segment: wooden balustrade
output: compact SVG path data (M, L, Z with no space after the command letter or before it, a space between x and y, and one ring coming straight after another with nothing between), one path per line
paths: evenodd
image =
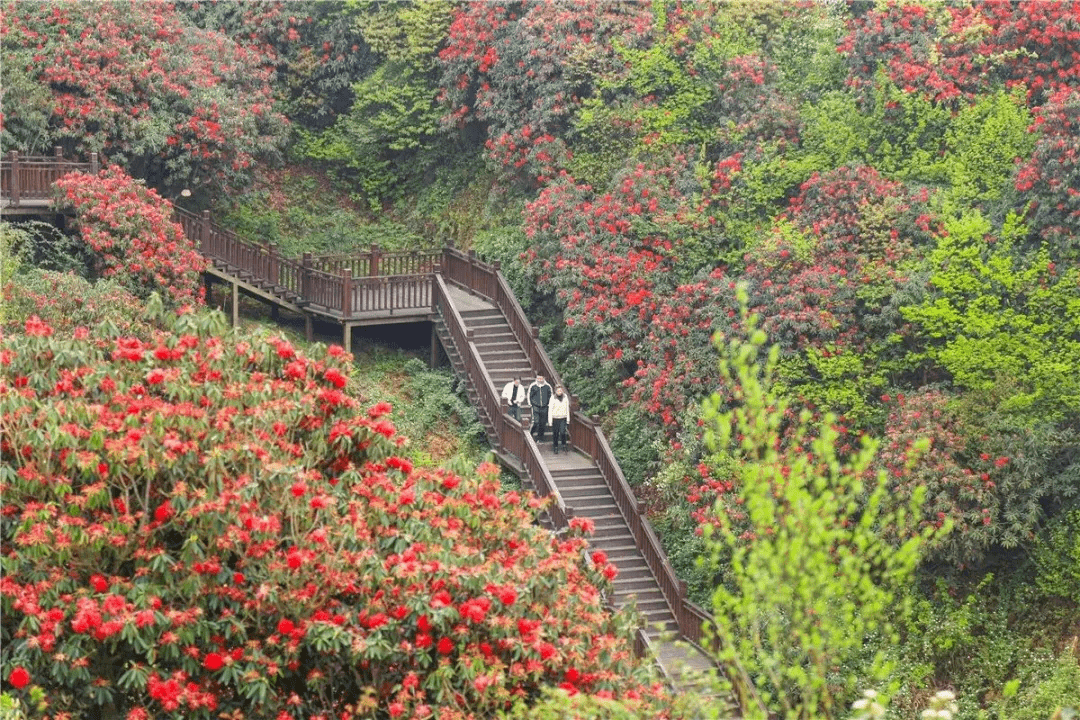
M50 200L54 197L53 183L67 173L78 171L98 174L99 164L97 153L91 153L89 162L79 162L62 157L62 148L57 147L52 156L22 156L16 151L12 150L0 159L0 196L4 196L9 207L20 207L23 201L33 201Z
M655 533L644 516L644 504L636 498L621 470L600 425L575 408L570 425L570 443L594 459L622 515L635 539L635 543L652 571L679 625L680 635L699 643L702 636L702 623L709 615L686 600L686 584L678 579ZM467 255L455 250L445 249L441 268L447 277L463 287L492 301L503 313L536 371L552 379L554 383L564 384L539 341L537 329L529 324L523 311L497 267L480 261L471 253ZM500 444L505 442L500 434Z

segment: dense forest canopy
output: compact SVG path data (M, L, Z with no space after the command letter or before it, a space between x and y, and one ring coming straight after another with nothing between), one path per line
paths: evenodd
M253 238L345 250L383 236L396 243L459 245L499 261L571 389L605 424L621 463L694 597L705 603L730 574L695 562L714 529L735 528L748 547L759 541L744 503L744 458L707 438L709 397L720 409L739 406L746 390L720 369L713 338L748 338L747 308L777 352L773 382L784 404L774 448L782 466L820 465L822 432L842 459L858 456L865 438L880 443L865 473L885 473L890 513L925 495L916 524L928 536L895 652L896 713L911 717L932 689L957 689L963 716L1047 717L1057 703L1079 704L1076 637L1080 630L1080 142L1080 4L1063 0L785 2L780 0L715 1L336 2L174 2L4 3L2 10L3 109L0 137L4 150L99 152L117 166L106 179L114 197L95 196L90 177L65 181L86 244L77 254L46 258L49 270L81 269L144 296L153 288L177 304L197 297L197 264L159 222L131 223L161 197L220 213ZM348 209L305 211L305 193L287 199L300 168L337 189ZM124 261L131 247L145 251L145 264ZM836 676L859 672L857 657Z

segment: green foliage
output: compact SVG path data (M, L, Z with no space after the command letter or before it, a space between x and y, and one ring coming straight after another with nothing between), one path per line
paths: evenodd
M971 211L947 221L936 248L927 257L933 291L921 304L902 308L903 317L918 327L924 349L909 358L917 362L925 356L946 369L960 388L987 391L1007 379L1014 391L999 401L998 409L1032 418L1057 419L1080 412L1080 323L1080 267L1057 267L1046 248L1026 257L1017 253L1028 230L1011 214L997 233L979 211Z
M0 223L0 235L6 257L12 259L19 258L18 264L25 264L41 269L62 272L72 272L81 276L87 276L93 258L86 245L75 236L63 234L55 225L40 221L32 220L15 224ZM8 277L16 271L15 266L9 267L5 266L0 274L0 278Z
M804 104L800 111L803 121L800 133L800 152L808 156L822 171L841 166L863 162L870 154L873 124L871 118L859 112L857 102L851 94L843 91L832 91L811 103Z
M632 404L619 408L615 415L610 441L614 453L631 487L636 487L644 483L645 479L653 474L658 466L659 456L657 449L662 432L639 406Z
M472 248L488 262L499 261L502 272L518 300L530 298L533 290L533 284L524 271L519 257L528 247L526 235L519 226L501 226L479 231L472 237Z
M728 556L730 584L717 587L712 600L720 648L716 653L746 718L828 718L842 715L858 680L882 680L889 668L884 649L896 639L896 621L903 619L906 606L902 589L909 583L919 559L920 545L935 533L915 530L923 493L915 492L908 507L885 511L886 482L883 473L875 479L869 469L876 445L867 438L862 448L842 463L834 448L838 436L831 415L812 429L807 411L801 415L793 436L794 446L810 445L812 452L784 452L781 423L789 403L775 393L774 382L778 352L774 346L765 361L760 357L767 338L745 311L746 291L739 290L749 341L731 340L721 347L721 373L735 392L735 405L725 412L718 394L705 403L706 443L717 452L730 454L739 461L737 488L750 530L740 534L725 513L718 513L718 531L705 527L706 541L714 561ZM868 638L878 638L882 647L864 647ZM886 539L886 534L902 539L898 546Z
M1069 632L1076 613L1069 608L1059 609L1040 601L1036 590L1015 576L998 578L989 573L967 588L951 585L940 579L924 594L917 595L903 641L894 648L898 671L894 677L901 687L892 704L905 717L915 717L927 689L948 682L956 692L960 707L956 717L963 720L987 717L982 709L997 705L997 717L1013 719L1020 710L1019 696L1008 700L1006 689L1018 686L1029 700L1040 696L1043 703L1075 704L1076 685L1058 695L1061 681L1078 673L1076 658L1067 651L1056 657L1052 647L1060 633ZM1023 718L1048 718L1057 704L1024 714Z
M338 190L309 170L280 173L267 185L245 195L232 198L222 223L246 239L261 243L275 243L284 256L297 256L306 251L317 253L343 253L358 249L367 250L373 243L390 250L419 248L426 246L421 237L401 224L387 217L381 217L372 223Z
M436 103L435 54L449 27L452 5L444 2L423 1L412 3L349 5L363 9L354 20L366 43L383 61L374 71L352 86L354 100L349 112L339 117L335 125L318 135L305 134L300 152L308 158L332 161L342 165L361 189L372 210L378 210L386 200L397 199L405 181L420 175L438 157L429 153L437 143L442 112Z
M449 424L457 428L463 437L475 443L484 439L484 431L473 408L464 395L465 388L463 383L455 379L449 371L431 371L420 359L412 358L402 364L401 369L406 378L405 391L409 400L409 414L402 417L399 424L418 437L425 436Z
M868 104L861 104L847 91L834 91L802 107L801 153L810 156L806 161L809 165L830 168L849 163L871 165L889 178L940 184L945 178L941 157L951 119L951 111L920 96L903 92L882 75Z
M975 104L962 108L953 119L946 133L946 154L942 162L949 186L947 196L960 207L976 203L991 203L1001 198L1003 189L1007 187L1012 170L1018 159L1029 157L1035 146L1035 137L1026 130L1031 122L1022 93L999 91L979 99Z
M588 718L592 720L644 720L655 717L657 707L643 707L637 703L569 692L563 689L543 688L539 699L534 702L517 701L507 711L499 712L496 717L500 720L565 720L569 718ZM679 693L671 705L663 709L665 716L674 718L698 716L695 712L703 700L690 693Z
M1080 664L1075 655L1075 641L1072 647L1055 659L1047 659L1038 666L1040 672L1027 683L1021 683L1019 692L1011 698L1003 699L997 706L998 716L1012 720L1041 720L1071 717L1075 718L1080 707ZM1056 714L1068 707L1073 711L1071 715Z
M3 288L3 313L0 317L0 326L6 332L18 332L27 318L34 314L61 332L69 332L79 327L94 328L103 325L110 325L129 335L149 337L150 326L142 316L143 303L115 280L107 279L92 283L76 275L33 268L12 278L7 276Z
M1041 591L1050 596L1063 597L1080 607L1080 510L1072 510L1053 519L1036 538L1032 555L1038 571L1035 583Z

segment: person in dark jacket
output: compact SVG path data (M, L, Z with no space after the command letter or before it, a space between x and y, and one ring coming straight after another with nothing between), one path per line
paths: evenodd
M527 394L532 411L533 422L531 429L531 433L538 442L542 442L545 435L548 416L549 405L552 394L552 387L547 384L543 375L538 374L535 381L528 387Z

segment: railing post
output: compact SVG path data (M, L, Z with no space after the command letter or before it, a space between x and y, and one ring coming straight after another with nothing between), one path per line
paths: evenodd
M435 264L430 280L430 299L431 311L433 318L436 316L439 310L439 298L438 294L440 291L438 287L438 283L435 276L439 273L439 268L438 264Z
M534 372L537 373L544 373L544 369L539 367L539 355L538 351L539 341L539 328L536 326L531 326L531 334L532 342L530 343L529 354L529 360Z
M352 280L352 273L351 269L346 268L343 273L342 296L342 312L345 319L351 318L352 312L353 287Z
M21 191L20 184L19 155L17 151L13 150L10 153L11 175L10 191L11 195L10 201L13 207L18 207L20 204L20 197Z
M476 262L476 254L474 250L470 250L468 253L468 261L466 283L470 291L474 291L474 270Z
M99 161L97 152L90 152L90 164L91 174L95 176L99 173Z
M312 280L312 264L313 260L311 252L304 252L302 258L302 271L301 294L301 299L305 301L310 300Z
M268 280L275 285L279 285L279 261L276 246L272 243L267 243L268 261Z
M370 249L369 260L369 276L373 277L380 274L380 270L379 266L380 262L380 255L379 246L376 244L372 244Z
M52 171L50 172L46 172L46 177L50 177L50 184L58 179L64 174L63 164L64 166L63 151L63 147L58 145L54 147L54 153Z
M209 210L204 210L201 215L199 229L200 248L203 255L210 255L210 214ZM228 261L232 258L222 258Z

